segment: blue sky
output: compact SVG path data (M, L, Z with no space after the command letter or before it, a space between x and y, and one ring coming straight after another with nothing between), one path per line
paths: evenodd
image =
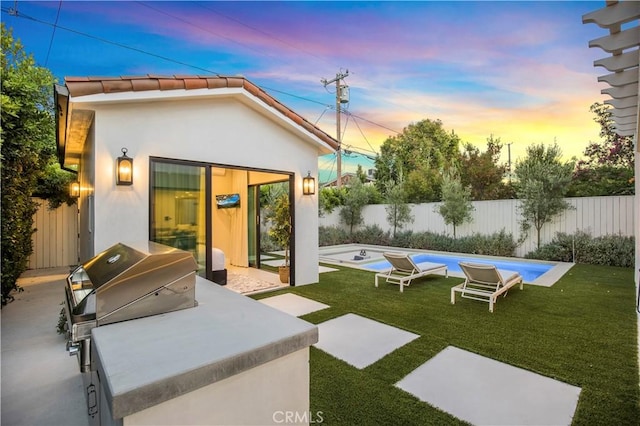
M588 48L588 41L607 34L594 24L582 25L581 16L604 6L604 2L470 2L448 1L406 2L113 2L56 1L36 2L2 0L2 20L41 66L49 68L60 81L66 76L113 76L151 74L241 74L330 134L336 134L334 85L325 88L320 79L332 79L339 72L349 71L350 101L341 120L344 147L354 153L342 162L347 172L362 164L366 170L373 162L359 152L373 157L385 139L400 132L409 124L426 118L442 120L444 128L484 150L489 135L502 139L506 163L506 143L511 143L512 161L522 157L531 143L560 144L565 157L580 156L589 141L600 141L589 105L607 98L599 92L607 85L596 81L606 70L593 68L593 60L607 56L603 51ZM321 158L322 182L330 170L336 171L334 156Z

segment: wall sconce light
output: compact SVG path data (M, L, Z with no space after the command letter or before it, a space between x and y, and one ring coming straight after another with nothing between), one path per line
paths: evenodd
M309 171L307 176L303 178L303 194L306 195L311 195L315 194L315 178L314 178L310 175Z
M127 156L126 153L129 151L125 148L122 148L123 155L117 158L116 169L116 185L132 185L133 181L132 175L133 167L133 159Z
M80 186L79 182L73 182L70 184L69 191L69 196L72 198L78 198L80 195Z

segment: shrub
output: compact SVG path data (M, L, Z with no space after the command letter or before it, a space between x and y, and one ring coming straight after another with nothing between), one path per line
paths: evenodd
M634 237L627 237L620 235L608 235L594 238L588 233L579 231L574 234L558 233L551 242L529 253L524 257L534 259L570 262L599 265L630 267L634 266Z
M453 251L454 247L453 248L454 239L446 235L426 232L424 237L422 246L415 248L423 249L427 249L441 251Z
M512 235L507 233L503 230L491 235L485 235L475 234L471 236L455 239L443 234L438 234L430 232L421 232L405 231L397 233L395 238L391 238L390 232L384 231L377 225L369 225L357 231L350 237L346 231L337 227L319 227L319 236L320 246L337 245L341 244L354 243L378 245L427 250L453 252L511 257L515 255L516 244Z
M329 246L334 245L345 244L351 242L349 236L347 232L341 228L330 226L331 227L319 226L319 246Z
M634 260L635 252L634 250L635 242L633 237L627 237L620 235L607 235L605 236L597 237L593 239L589 249L579 255L578 262L583 263L599 265L605 265L623 267L634 267Z
M391 238L390 245L395 247L412 248L416 248L415 244L416 240L415 240L413 231L409 230L406 231L396 232L396 236Z
M355 243L366 244L381 245L385 246L390 245L391 241L390 234L391 233L383 231L378 225L368 225L356 231L352 234L351 242Z
M260 237L260 247L263 252L269 252L278 251L280 248L273 239L269 236L268 232L261 232Z

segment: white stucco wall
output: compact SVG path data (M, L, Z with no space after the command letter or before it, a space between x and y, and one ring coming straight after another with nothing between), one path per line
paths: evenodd
M318 282L317 196L302 196L302 179L309 171L316 177L319 146L288 119L267 107L259 105L249 95L238 95L234 97L196 98L124 101L110 95L94 95L74 99L74 108L89 109L96 111L92 137L94 141L93 160L95 164L93 237L95 254L118 242L147 240L149 236L149 160L151 156L281 171L295 174L295 224L296 270L295 281L299 285ZM134 184L130 186L115 186L115 163L123 147L128 148L128 155L134 159Z
M124 418L122 424L126 426L143 425L199 425L208 424L231 425L272 425L285 424L308 425L310 417L321 418L322 413L310 413L309 408L309 349L305 348L296 352L215 383L128 416Z

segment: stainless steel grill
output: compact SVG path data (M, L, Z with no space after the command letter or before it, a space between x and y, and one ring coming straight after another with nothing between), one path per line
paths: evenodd
M91 330L96 327L133 319L164 313L196 306L195 293L195 277L198 266L191 253L152 242L147 242L135 248L119 243L104 251L76 269L68 276L66 288L66 313L69 339L67 343L67 348L71 355L78 355L81 372L91 371Z

